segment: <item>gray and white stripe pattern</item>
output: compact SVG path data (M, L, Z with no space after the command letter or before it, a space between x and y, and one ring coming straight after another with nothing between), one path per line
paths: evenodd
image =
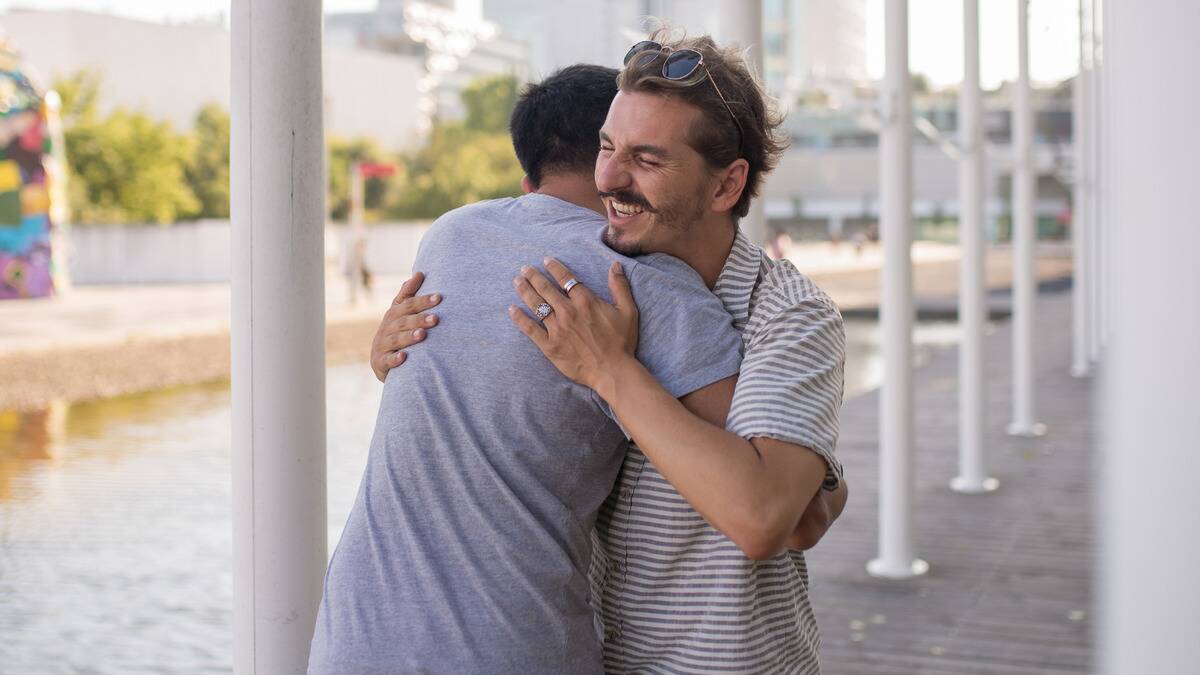
M808 574L803 554L792 550L767 561L751 561L728 539L706 522L675 490L636 447L630 447L616 488L602 507L595 532L591 575L592 601L603 624L605 667L611 673L819 673L819 634L808 596ZM843 470L834 456L842 391L844 336L840 313L830 299L790 263L772 261L739 231L715 290L743 337L745 356L726 427L745 438L769 437L809 447L828 461L826 488L835 488Z

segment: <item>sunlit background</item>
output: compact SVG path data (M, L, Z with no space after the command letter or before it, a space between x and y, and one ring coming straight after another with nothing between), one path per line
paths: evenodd
M25 149L45 179L0 172L0 191L20 194L0 207L0 255L8 297L0 300L0 673L229 672L232 660L229 344L230 3L210 0L0 0L2 143ZM507 134L507 119L522 85L580 61L619 67L622 54L659 19L697 34L716 30L717 0L325 0L324 113L327 153L326 283L330 550L336 542L365 461L381 389L366 361L377 320L409 272L421 234L433 218L464 203L519 194L522 175ZM881 384L880 290L879 83L884 73L884 0L763 0L762 79L786 116L792 145L765 187L766 249L789 259L830 293L847 318L846 401L866 401ZM915 115L912 254L916 297L915 366L926 367L928 392L951 392L959 283L958 87L963 75L962 1L912 0L909 20ZM839 573L822 580L820 549L814 556L814 594L832 663L872 673L894 641L926 658L943 659L946 674L995 657L1010 665L968 672L1021 672L1040 664L1050 672L1084 672L1091 666L1090 532L1074 542L1089 552L1059 602L1005 614L1019 624L1028 609L1055 632L1039 656L1005 662L988 650L1015 638L975 636L957 624L940 636L903 634L882 589ZM1030 0L1030 66L1035 114L1036 279L1061 319L1070 306L1073 161L1072 87L1080 64L1079 2ZM1017 13L1013 2L981 2L981 74L987 159L984 204L990 336L1012 312L1013 110L1017 62ZM829 551L856 556L873 535L872 512L866 507L830 535ZM999 463L1015 482L1052 451L1024 445ZM878 610L848 614L836 592L821 597L822 587L882 593L862 601ZM1068 319L1038 334L1042 354L1066 354ZM1042 572L1014 565L1002 571L1037 588ZM975 583L944 606L992 598ZM1063 446L1089 448L1091 429L1082 423ZM951 409L919 433L953 433ZM947 563L959 551L928 533ZM1067 522L1088 523L1086 494L1079 509ZM35 143L25 135L34 118L45 124ZM940 486L953 474L953 456L946 455ZM1063 390L1063 400L1084 401L1084 390Z

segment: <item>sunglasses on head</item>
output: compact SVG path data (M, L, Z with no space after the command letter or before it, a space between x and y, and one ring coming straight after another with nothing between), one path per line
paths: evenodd
M634 44L628 51L623 60L623 65L627 66L637 55L649 52L650 60L657 59L663 52L667 54L662 70L662 76L668 80L677 81L685 80L693 75L698 68L702 68L706 76L738 129L739 137L738 146L740 150L744 136L744 130L705 64L702 54L697 50L689 48L674 50L657 42L646 40ZM643 57L638 62L638 66L646 65L650 62Z

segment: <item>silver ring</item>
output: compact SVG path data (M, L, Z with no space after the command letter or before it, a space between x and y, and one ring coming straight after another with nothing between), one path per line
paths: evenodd
M574 278L570 278L563 286L564 293L568 295L572 288L579 284L578 280Z
M539 320L545 320L553 311L552 305L543 302L536 307L535 314Z

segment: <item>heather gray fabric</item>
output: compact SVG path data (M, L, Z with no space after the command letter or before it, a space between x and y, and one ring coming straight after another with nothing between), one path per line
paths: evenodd
M328 570L310 658L309 673L602 673L601 648L588 599L589 536L599 508L612 488L626 450L624 436L592 392L564 378L505 315L508 304L522 305L510 282L520 267L552 254L564 262L589 289L608 299L606 270L613 259L622 261L641 311L639 360L677 397L737 373L741 341L721 303L686 264L662 254L628 259L606 248L599 239L606 222L598 214L551 197L535 194L467 206L440 217L425 236L414 267L428 273L422 292L443 293L439 324L427 342L410 349L406 363L388 375L369 457L358 496Z

